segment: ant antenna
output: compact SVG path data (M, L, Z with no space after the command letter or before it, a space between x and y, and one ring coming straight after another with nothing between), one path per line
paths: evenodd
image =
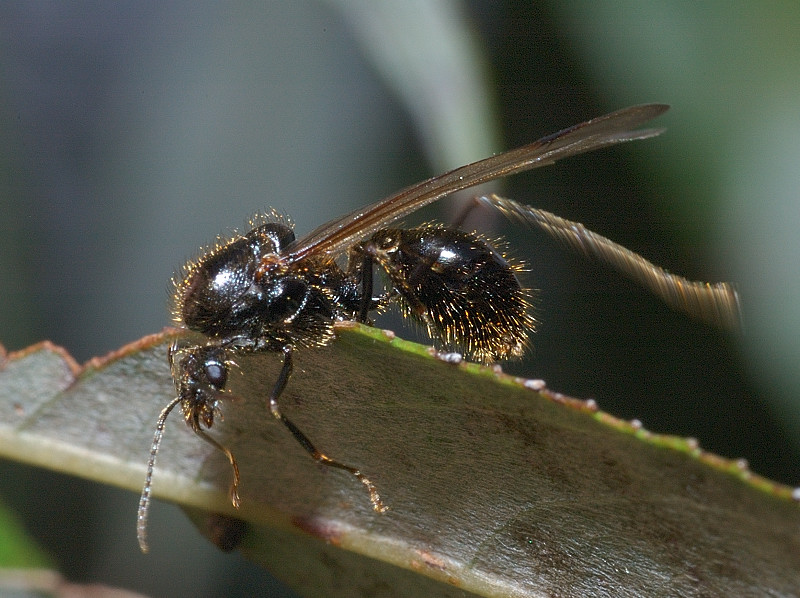
M181 397L177 397L164 408L158 418L155 432L151 448L144 485L140 499L137 517L137 537L140 549L143 553L147 553L149 549L147 542L147 531L146 531L152 483L152 477L157 455L163 434L166 420L171 411L181 402Z
M181 398L177 397L163 409L158 419L151 449L144 485L140 499L137 520L137 537L141 551L146 554L149 549L147 542L147 535L146 531L153 475L156 458L164 431L166 420L173 409L181 402ZM195 433L218 450L225 454L231 465L233 472L233 479L230 490L230 496L233 506L238 509L240 505L238 490L240 476L237 463L231 451L218 442L199 428L194 428Z

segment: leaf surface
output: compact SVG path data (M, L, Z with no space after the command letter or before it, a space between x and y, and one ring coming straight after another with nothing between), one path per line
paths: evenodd
M228 503L229 467L226 458L194 435L176 414L168 422L154 478L154 495L186 506L202 530L221 544L241 542L240 549L303 594L368 595L378 587L386 595L464 596L464 592L489 596L607 596L796 595L800 584L800 509L790 489L753 475L742 464L704 453L688 440L653 434L598 411L594 403L571 399L490 368L438 358L430 350L365 326L339 325L336 341L326 348L297 351L294 374L280 401L282 409L326 455L360 468L377 486L390 511L375 514L363 486L348 473L316 465L280 423L271 418L263 402L278 375L279 355L241 355L229 383L232 397L211 432L237 456L241 470L241 510ZM79 368L62 350L45 343L5 357L0 368L0 406L8 416L0 426L0 452L6 457L139 491L157 415L175 393L166 361L166 347L178 333L166 330ZM135 513L131 513L131 535L135 534Z

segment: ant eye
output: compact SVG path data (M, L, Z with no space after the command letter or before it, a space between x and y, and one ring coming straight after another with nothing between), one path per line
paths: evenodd
M217 361L210 361L204 364L204 372L207 379L210 384L220 390L223 389L227 381L228 370L224 364Z

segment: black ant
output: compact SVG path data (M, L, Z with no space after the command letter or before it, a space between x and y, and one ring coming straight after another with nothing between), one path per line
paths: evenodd
M656 136L662 129L634 129L669 109L665 104L650 104L630 107L565 129L520 148L485 159L411 186L387 198L328 223L297 241L290 225L279 219L254 223L250 232L223 242L185 266L182 278L176 281L174 318L178 326L203 336L203 344L171 345L168 357L178 396L159 415L138 512L138 536L141 549L146 552L146 523L153 470L166 419L179 404L186 422L197 434L227 456L233 471L231 502L238 508L239 471L233 453L206 433L218 416L233 358L241 352L274 352L283 354L283 366L267 400L270 413L283 423L306 451L320 463L350 472L366 487L375 512L387 510L374 484L357 468L336 461L317 449L304 433L279 411L278 400L292 375L293 351L332 342L334 322L347 320L370 323L369 314L396 300L404 314L422 325L434 341L471 359L488 363L522 355L534 325L528 293L517 280L518 268L478 235L434 224L412 229L388 228L391 223L453 192L613 144ZM731 285L698 283L670 274L636 254L581 226L544 211L492 195L479 200L545 231L580 253L616 268L647 287L673 307L722 327L736 327L739 315L738 298ZM387 276L387 292L374 296L373 271L376 265ZM346 254L346 266L340 266L336 259Z

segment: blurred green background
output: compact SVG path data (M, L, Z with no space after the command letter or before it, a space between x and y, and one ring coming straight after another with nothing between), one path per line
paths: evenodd
M503 238L531 270L527 282L539 290L539 327L530 357L504 369L545 380L551 389L598 401L602 409L623 418L638 418L652 431L697 437L703 447L729 457L745 457L756 472L795 486L800 479L800 301L800 189L800 5L793 2L379 2L334 0L285 3L130 2L43 3L5 2L0 7L0 341L11 351L46 338L65 347L81 362L168 325L169 280L175 270L201 246L245 224L248 216L271 207L292 216L300 233L421 179L629 104L656 101L674 106L657 124L670 129L662 137L584 156L502 182L506 195L580 222L671 270L697 280L733 280L741 291L746 329L741 337L719 333L672 312L623 278L566 254L546 237L509 226L488 214L477 215L471 224ZM221 555L201 539L175 508L158 503L151 514L151 555L140 555L134 538L137 495L2 462L0 496L72 581L99 581L159 596L281 594L266 574L233 555ZM417 218L449 220L458 208L444 201ZM170 396L161 404L140 406L155 418ZM400 328L390 316L378 325Z

